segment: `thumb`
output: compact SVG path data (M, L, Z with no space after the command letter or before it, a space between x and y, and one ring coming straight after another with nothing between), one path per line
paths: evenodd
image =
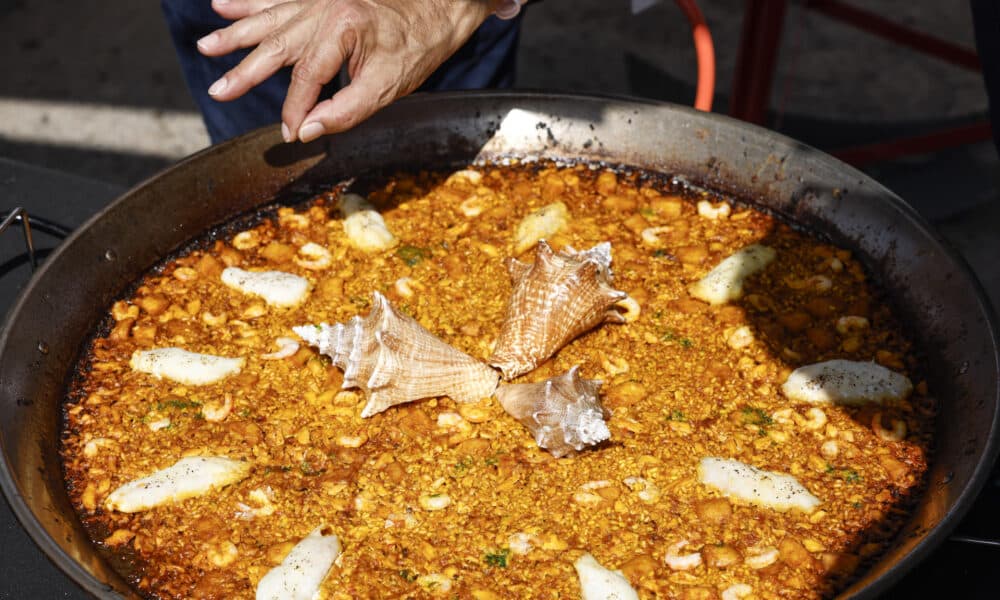
M367 78L359 77L337 92L331 99L320 102L306 115L298 132L299 139L303 142L308 142L322 135L345 131L357 125L398 97L389 90L372 83Z

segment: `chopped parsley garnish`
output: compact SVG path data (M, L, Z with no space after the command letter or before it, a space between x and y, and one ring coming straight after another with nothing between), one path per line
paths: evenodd
M669 421L686 422L687 418L684 412L676 409L672 410L666 418Z
M842 473L844 480L848 483L858 483L861 481L861 477L858 472L852 469L844 469Z
M743 423L757 426L763 428L774 424L774 422L771 416L769 415L763 410L759 408L748 406L744 406L741 411L741 418Z
M460 476L465 474L474 464L473 458L469 457L465 457L460 460L454 466L454 471L456 475Z
M409 245L399 247L396 251L396 255L404 261L407 265L412 267L419 263L427 257L428 253L427 249Z
M655 217L657 212L653 209L648 207L644 207L639 210L639 212L642 216L648 218Z
M169 400L159 402L157 405L157 410L163 410L167 408L171 408L181 410L185 410L191 408L197 408L201 407L201 403L193 400L189 401L181 399L174 398Z
M683 348L688 349L692 348L694 345L694 341L687 337L680 335L672 329L664 329L661 335L661 341L674 342L678 342Z
M403 570L398 571L398 575L405 581L409 582L413 582L417 579L418 575L406 569L401 569Z
M772 417L763 410L755 407L746 406L741 409L741 420L743 424L758 427L758 435L762 437L767 436L767 428L774 423Z
M852 484L859 483L862 481L862 477L856 470L848 468L837 468L827 462L826 469L826 473L831 474L842 479L846 482Z
M491 456L484 459L484 463L488 466L497 466L499 463L499 457L505 452L501 451L497 451Z
M508 559L510 555L510 551L507 547L493 552L487 553L484 557L485 562L490 566L504 568L508 567Z

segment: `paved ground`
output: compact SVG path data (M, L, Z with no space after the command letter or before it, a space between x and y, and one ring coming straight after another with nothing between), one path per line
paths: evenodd
M182 81L157 2L106 0L100 6L67 0L0 0L0 155L126 186L207 145L207 136ZM787 18L780 65L772 97L772 126L825 150L891 133L919 132L940 123L964 121L985 114L985 99L979 75L907 51L792 4ZM694 56L686 23L672 2L661 3L635 17L629 9L636 1L548 0L529 9L520 52L519 87L641 95L685 103L693 97ZM997 198L998 159L991 144L981 144L869 167L867 171L937 221L963 247L996 298L1000 298L1000 268L992 262L1000 244L990 225L1000 222ZM972 45L971 20L965 0L854 0L898 21L959 43ZM699 0L713 31L719 64L717 110L726 110L744 2L737 0Z

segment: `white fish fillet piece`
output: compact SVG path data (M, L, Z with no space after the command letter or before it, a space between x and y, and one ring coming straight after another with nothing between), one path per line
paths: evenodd
M514 233L515 254L520 254L532 247L539 241L556 233L566 226L570 219L570 214L566 205L561 202L556 202L540 208L525 216L517 226Z
M213 383L240 372L245 362L245 358L231 358L191 352L175 347L167 347L148 350L138 350L133 353L129 364L133 370L150 374L158 379L165 378L188 385L205 385Z
M905 376L890 370L874 362L863 362L838 359L800 367L791 373L782 386L783 393L791 400L819 404L861 405L867 403L881 404L886 400L901 400L909 396L913 388L911 381Z
M261 297L267 304L278 307L293 307L302 303L308 295L309 289L309 281L301 276L281 271L249 271L233 267L228 267L221 273L221 281L229 287L246 294Z
M242 480L249 475L251 466L248 462L223 457L203 456L182 458L171 466L120 486L109 495L105 502L107 508L127 513L139 512L164 504L177 502L204 494Z
M638 594L632 587L621 571L607 569L603 566L590 554L586 553L573 563L580 581L582 600L638 600Z
M735 460L712 457L701 458L699 466L699 479L701 483L716 488L726 496L783 512L793 508L808 513L813 512L820 503L819 499L808 491L794 476L760 469Z
M376 252L395 247L399 242L395 235L389 230L381 214L376 211L373 206L360 196L356 194L344 194L340 199L340 209L344 216L343 225L344 230L352 245L365 252Z
M318 592L319 588L341 551L339 539L328 525L321 525L296 544L280 565L270 570L259 582L256 591L256 600L312 600Z
M776 251L769 247L758 244L753 244L743 248L720 262L703 278L689 287L689 291L692 296L714 305L723 304L741 297L744 282L747 277L763 269L776 258Z

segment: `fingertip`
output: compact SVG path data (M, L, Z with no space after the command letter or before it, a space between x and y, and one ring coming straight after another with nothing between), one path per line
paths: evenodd
M335 134L352 128L370 116L384 104L378 90L366 82L357 79L335 93L333 97L313 105L320 91L320 85L305 85L293 76L292 84L286 97L282 120L293 127L298 126L298 136L301 141L307 142L326 134Z
M307 121L298 129L298 138L304 143L309 142L322 136L325 132L325 127L320 121Z
M323 124L325 133L337 133L348 130L364 120L365 116L375 110L375 106L368 111L358 105L359 93L359 88L348 86L337 92L332 98L319 103L303 118L303 123L312 123L317 122ZM362 100L364 95L360 94Z
M229 0L212 0L211 5L214 12L224 18L234 20L247 16L251 13L245 8L241 8L240 3Z
M293 78L284 101L281 117L282 122L287 125L294 139L298 133L301 140L300 132L305 122L315 123L313 122L326 123L322 116L316 113L315 109L322 86L316 84L309 84Z
M211 52L219 42L220 36L216 31L210 34L205 36L197 41L196 44L199 50L203 53Z
M290 113L284 109L281 116L282 130L283 137L287 131L286 141L294 141L301 138L299 133L307 115L304 112L300 114ZM316 119L312 119L314 122Z
M208 88L207 93L211 96L215 97L220 95L225 92L229 85L228 79L224 76L216 81Z

